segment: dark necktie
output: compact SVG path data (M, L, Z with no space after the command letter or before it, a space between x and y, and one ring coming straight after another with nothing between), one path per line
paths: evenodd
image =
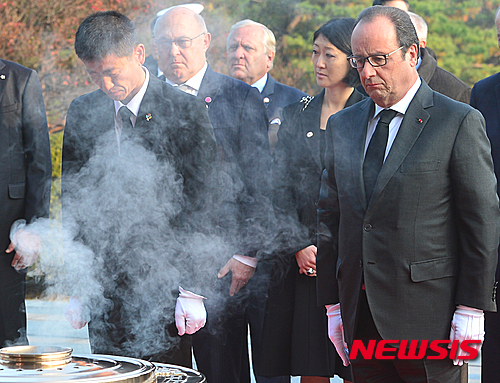
M392 119L396 116L397 112L389 109L385 109L380 114L380 118L377 124L368 146L363 165L363 174L365 190L366 200L368 203L370 201L378 175L382 167L387 144L389 129L389 125Z
M126 106L122 106L119 110L119 113L122 120L122 134L127 135L131 133L133 129L133 127L132 122L130 118L133 114Z

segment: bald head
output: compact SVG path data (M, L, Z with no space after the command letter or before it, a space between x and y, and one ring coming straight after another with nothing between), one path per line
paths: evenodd
M412 12L408 12L408 14L416 30L419 41L419 45L421 48L425 48L426 44L427 36L428 32L428 28L427 24L424 19L420 16Z
M184 83L192 77L202 69L206 61L206 53L209 47L211 37L207 30L203 17L189 9L182 7L174 7L158 19L155 29L155 42L158 53L158 63L160 68L168 79L178 84Z

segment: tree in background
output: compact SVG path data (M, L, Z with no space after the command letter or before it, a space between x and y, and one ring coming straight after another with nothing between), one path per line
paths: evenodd
M96 89L73 50L74 36L81 21L91 13L101 10L116 10L125 14L133 20L146 47L150 51L150 24L158 11L164 8L189 1L183 0L47 0L43 2L28 0L5 0L0 6L0 57L34 69L39 73L46 104L52 143L54 171L53 212L58 216L60 187L57 179L60 174L60 148L62 140L62 129L69 104L75 97ZM275 32L277 39L277 52L272 75L279 81L298 88L310 94L316 94L319 90L315 82L311 60L312 34L320 26L333 17L356 17L362 9L371 5L373 0L342 1L338 0L214 0L201 2L205 7L203 14L212 35L212 44L208 53L209 61L215 70L226 73L225 49L227 36L231 25L240 20L250 18L266 25ZM410 0L411 10L425 18L429 27L428 45L436 52L440 66L456 75L470 85L500 70L500 60L494 24L494 14L500 2L481 0Z

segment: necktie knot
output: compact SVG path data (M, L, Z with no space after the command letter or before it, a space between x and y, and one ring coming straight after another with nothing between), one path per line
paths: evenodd
M396 110L388 109L384 109L380 114L380 118L378 123L377 126L381 124L384 124L385 126L389 126L389 125L392 120L397 114L398 112L394 111Z
M133 114L128 107L124 106L123 106L119 109L119 113L122 120L122 125L123 129L133 129L131 118Z
M179 84L176 88L186 93L194 95L194 93L195 89L189 85L185 84Z

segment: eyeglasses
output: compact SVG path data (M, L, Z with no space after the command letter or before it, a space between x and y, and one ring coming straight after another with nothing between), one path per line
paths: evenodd
M170 49L174 43L179 48L184 49L189 48L192 46L193 40L194 40L203 35L207 33L206 32L202 32L202 33L195 37L191 38L183 37L172 40L170 39L161 39L155 42L156 45L163 49Z
M364 66L366 61L368 61L372 67L379 67L383 66L387 64L388 58L390 56L401 49L405 46L402 46L397 49L387 54L377 55L372 55L365 57L359 57L351 55L347 57L347 59L352 67L356 69L362 69Z

